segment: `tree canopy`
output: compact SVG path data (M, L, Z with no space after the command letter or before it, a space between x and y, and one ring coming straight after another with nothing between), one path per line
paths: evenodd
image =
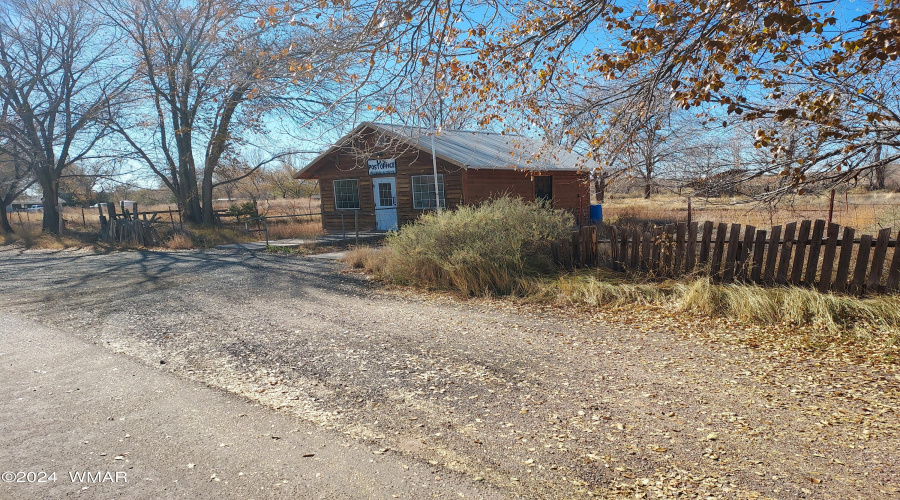
M716 2L695 0L677 0L639 4L609 0L554 0L535 2L509 2L504 5L509 14L497 25L468 27L458 43L464 54L446 67L455 77L459 94L481 94L486 120L507 120L506 108L520 112L525 122L541 127L549 135L598 153L612 140L630 140L641 128L641 122L671 103L694 112L704 124L724 126L740 121L753 124L753 145L771 151L771 166L753 175L777 171L790 180L785 189L796 189L810 179L839 181L899 159L900 112L895 80L900 43L900 9L890 1L855 6L865 11L853 13L835 0L805 2L769 0Z

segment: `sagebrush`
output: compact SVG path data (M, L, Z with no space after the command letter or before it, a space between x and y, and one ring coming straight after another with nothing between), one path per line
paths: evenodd
M572 215L567 212L552 209L543 204L526 202L518 198L502 197L477 206L462 206L454 210L425 214L415 222L388 236L378 259L368 258L372 271L384 278L399 283L446 289L455 288L468 295L509 294L521 290L525 278L555 272L556 268L550 253L550 245L552 241L570 232L574 222Z

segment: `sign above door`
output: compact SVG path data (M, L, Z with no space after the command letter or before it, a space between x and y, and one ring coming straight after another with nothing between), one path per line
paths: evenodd
M368 171L370 176L379 175L396 174L396 159L370 159L368 162Z

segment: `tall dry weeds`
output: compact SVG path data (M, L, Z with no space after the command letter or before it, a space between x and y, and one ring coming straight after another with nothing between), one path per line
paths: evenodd
M455 210L423 215L416 223L406 226L386 239L386 248L377 260L370 259L371 268L355 258L354 262L385 279L398 283L443 289L457 289L467 295L503 295L523 292L527 287L526 278L556 271L549 252L551 241L568 233L573 223L572 216L566 212L552 209L515 198L503 197L478 206L463 206Z
M732 319L748 324L808 327L817 334L810 336L807 331L805 342L826 345L845 342L891 346L900 341L900 295L889 295L860 297L820 293L814 290L796 287L762 287L751 284L721 284L712 282L707 276L687 280L650 283L609 282L592 275L566 275L553 280L538 282L531 297L536 300L572 305L608 306L644 305L711 317Z

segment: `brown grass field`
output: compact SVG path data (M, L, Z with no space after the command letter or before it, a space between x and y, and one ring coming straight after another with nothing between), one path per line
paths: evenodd
M27 248L55 249L98 245L103 246L98 240L100 231L99 212L97 208L63 207L63 216L66 228L62 235L54 236L41 232L43 214L34 212L16 212L8 215L15 234L2 236L4 244L20 244ZM171 249L204 248L224 244L263 240L264 234L257 232L246 232L247 223L230 216L222 217L219 225L213 228L198 226L181 222L177 213L162 213L156 226L165 247ZM257 203L260 216L277 217L268 220L269 239L312 238L321 233L320 205L318 200L304 198L294 199L263 200ZM162 212L173 210L177 207L173 205L139 206L140 212ZM231 204L240 204L249 200L237 200L229 202L218 202L213 205L216 210L227 210ZM280 217L300 214L300 217Z
M786 199L774 205L754 203L742 198L692 198L692 220L747 224L763 229L805 219L828 219L828 197L807 195ZM17 234L3 236L5 243L20 242L29 247L48 248L62 248L74 246L88 246L96 243L99 230L99 214L96 208L63 207L67 230L62 237L50 237L40 232L42 214L31 212L12 212L9 218ZM900 231L900 192L851 192L836 195L833 222L857 229L858 233L873 234L885 227ZM686 221L688 217L687 198L673 195L655 195L646 200L639 196L624 196L616 193L603 204L604 220L608 222L642 222L665 223ZM207 228L185 225L185 234L177 237L181 227L177 215L162 214L158 228L168 248L208 247L221 244L254 241L264 238L260 232L247 233L245 223L239 223L232 217L224 217L219 227ZM260 215L271 217L296 214L315 214L296 218L274 218L268 220L270 239L309 238L321 233L319 200L305 198L301 199L281 199L257 202ZM140 206L142 212L172 210L174 205ZM232 204L239 204L249 200L236 200L229 202L218 202L214 205L217 210L225 210Z
M693 221L707 221L748 224L764 229L806 219L828 219L829 196L813 196L809 195L786 199L774 205L754 203L744 198L695 198L691 200ZM854 228L866 234L871 234L883 228L900 229L900 193L888 192L839 193L835 199L833 222ZM646 200L640 197L614 197L603 204L604 220L608 222L635 222L646 221L664 223L686 221L688 217L687 198L671 195L656 195Z

